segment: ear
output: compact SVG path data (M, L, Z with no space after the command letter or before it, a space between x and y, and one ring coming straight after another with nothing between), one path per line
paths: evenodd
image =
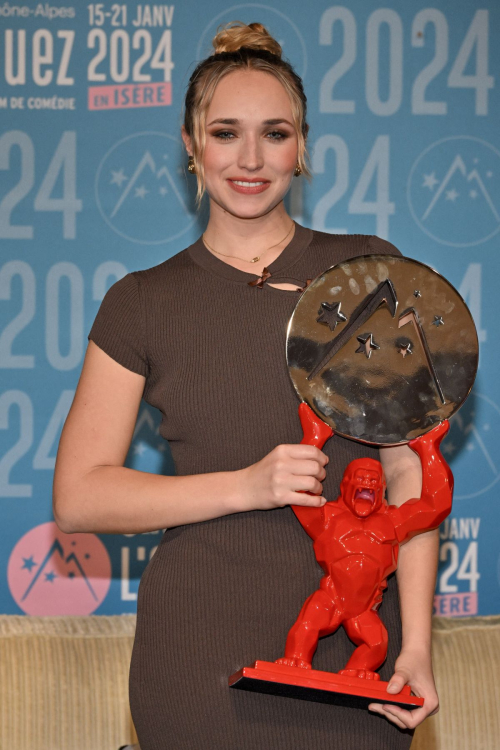
M181 136L185 146L187 152L189 156L193 156L192 145L192 141L186 130L184 125L182 125L181 128Z

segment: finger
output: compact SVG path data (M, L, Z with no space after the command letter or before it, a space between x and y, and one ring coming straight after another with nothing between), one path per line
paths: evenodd
M327 502L325 497L320 495L312 494L305 492L295 492L291 494L289 504L292 505L319 507L323 506Z
M390 704L384 704L383 708L387 715L388 714L391 719L393 718L402 723L405 728L413 729L427 716L427 711L422 709L416 709L413 711L409 711Z
M381 704L370 704L368 707L371 712L380 714L400 728L405 730L407 727L399 718L393 715L388 713Z
M296 460L305 459L318 460L323 466L329 462L329 457L317 447L306 444L298 443L300 444L287 444L284 446L288 455Z
M302 492L311 493L315 495L321 495L323 491L323 487L320 481L313 476L294 476L290 483L292 491L297 492Z
M390 680L387 688L387 692L394 694L399 693L407 683L407 677L403 673L399 672L395 672Z
M326 477L326 471L323 465L316 461L311 460L307 461L294 460L291 464L290 470L293 475L314 476L321 481Z

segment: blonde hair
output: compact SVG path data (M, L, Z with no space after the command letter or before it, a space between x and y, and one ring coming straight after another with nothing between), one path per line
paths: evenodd
M246 24L237 21L219 27L216 35L212 41L214 53L198 64L190 78L185 99L184 127L191 140L198 186L196 199L198 207L205 191L205 178L203 166L203 157L205 146L205 134L206 114L213 97L217 85L224 76L236 70L247 69L259 70L272 75L280 81L289 96L294 124L298 141L298 165L306 177L310 180L311 174L307 164L308 158L306 144L309 127L306 121L307 102L301 79L295 72L289 62L282 58L282 48L261 23Z

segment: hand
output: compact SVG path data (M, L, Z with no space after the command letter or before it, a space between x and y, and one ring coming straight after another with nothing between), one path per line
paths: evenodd
M391 705L373 703L369 705L369 710L379 713L402 729L412 729L419 725L428 716L435 714L439 709L439 701L435 686L432 670L430 651L403 649L395 663L395 670L387 689L389 693L398 693L407 683L416 695L425 699L424 706L410 711Z
M240 474L241 482L241 489L247 508L265 510L287 505L322 506L327 501L322 495L322 482L326 475L325 465L329 462L328 456L315 446L304 444L280 444L260 461L242 470Z

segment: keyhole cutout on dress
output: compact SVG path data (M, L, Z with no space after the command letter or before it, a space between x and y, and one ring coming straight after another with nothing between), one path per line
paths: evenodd
M289 291L299 291L298 285L290 284L291 283L272 284L268 282L267 283L268 286L273 287L277 289Z

